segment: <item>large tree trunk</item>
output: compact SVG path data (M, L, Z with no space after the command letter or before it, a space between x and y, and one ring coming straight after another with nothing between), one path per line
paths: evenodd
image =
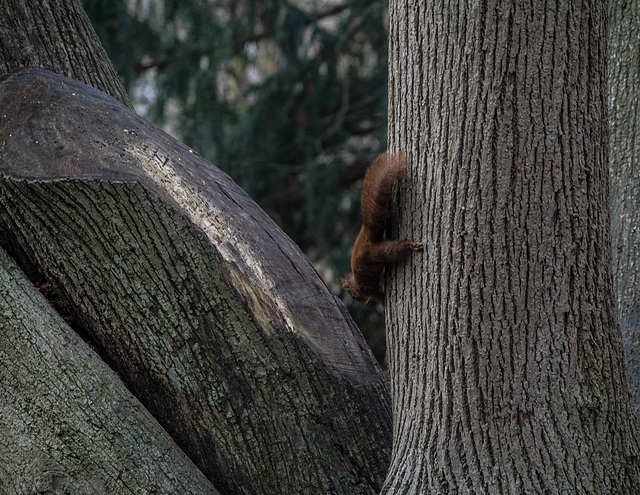
M607 40L607 2L526 2L470 3L393 0L390 7L390 148L404 150L408 157L407 197L399 225L400 235L425 242L424 257L414 257L389 279L400 302L387 308L388 358L392 385L394 432L392 462L383 493L640 493L639 434L630 404L612 283L608 199Z
M638 96L640 92L640 6L637 0L629 1L614 0L611 5L610 34L610 62L609 66L611 141L610 139L612 226L614 280L616 284L619 316L625 349L629 379L636 415L640 420L640 150L639 107Z
M98 91L43 70L23 69L4 76L0 83L0 241L33 277L43 276L55 291L55 301L134 393L217 488L226 493L370 493L380 489L388 463L391 439L389 393L372 355L341 304L330 294L300 250L229 178L199 156ZM11 67L23 42L5 38L25 32L46 33L82 31L73 10L61 17L58 4L23 2L21 31L3 30L0 66ZM64 410L65 394L50 397L54 429L70 428ZM64 36L41 52L59 60L72 50ZM10 376L0 376L0 401L11 405L20 392L8 387ZM22 325L5 321L3 329L17 339ZM149 440L127 431L127 447ZM78 445L72 455L90 460L92 453ZM114 470L126 470L128 459L114 459ZM15 462L10 446L0 463ZM1 297L0 308L8 312L12 302ZM37 64L57 68L50 60L36 58ZM41 366L32 372L46 375L50 370ZM56 448L45 441L43 449Z

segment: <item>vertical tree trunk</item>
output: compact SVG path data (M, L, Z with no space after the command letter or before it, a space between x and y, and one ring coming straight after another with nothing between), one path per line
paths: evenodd
M80 0L0 0L0 51L0 75L21 67L41 67L77 80L101 90L120 101L130 108L133 108L119 77L100 42L83 8Z
M614 278L616 283L618 308L627 364L630 385L636 416L640 418L640 203L640 140L638 95L640 91L640 6L637 0L627 1L614 0L611 5L610 36L610 62L609 66L611 141L610 153L611 165L611 186L613 261Z
M400 268L390 277L391 293L397 295L399 303L387 305L387 324L394 413L394 451L384 493L640 493L638 430L631 411L612 284L608 199L607 42L607 2L448 2L392 0L390 7L390 149L404 149L410 164L399 225L400 235L424 241L426 252Z

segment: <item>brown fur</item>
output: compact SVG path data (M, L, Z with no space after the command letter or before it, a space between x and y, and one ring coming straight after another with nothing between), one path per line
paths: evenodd
M361 208L363 225L354 245L351 261L352 273L345 279L340 279L341 286L350 293L355 300L364 304L370 298L376 298L384 307L384 293L380 280L383 269L387 266L404 258L409 252L421 250L422 244L403 239L396 241L385 241L384 236L387 220L390 216L394 189L406 171L406 164L402 153L384 153L375 160L365 174L361 198Z

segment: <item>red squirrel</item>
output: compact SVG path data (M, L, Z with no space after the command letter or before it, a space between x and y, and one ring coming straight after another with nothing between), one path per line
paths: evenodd
M366 172L364 179L361 197L361 209L363 224L354 246L351 261L352 273L345 279L339 280L341 286L350 293L355 300L363 304L373 297L384 306L384 293L380 280L383 269L387 266L404 258L409 252L422 250L423 245L406 239L395 241L384 240L387 219L391 217L391 209L394 188L406 171L406 164L402 152L384 153L376 158Z

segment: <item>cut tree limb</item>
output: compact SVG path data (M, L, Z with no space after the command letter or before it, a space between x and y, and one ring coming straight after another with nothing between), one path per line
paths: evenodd
M96 89L39 69L20 70L0 78L0 229L4 243L14 255L37 267L64 298L83 329L131 389L215 485L224 493L370 493L381 488L390 452L391 423L388 393L377 365L355 325L319 279L312 266L295 245L232 180L195 153Z

